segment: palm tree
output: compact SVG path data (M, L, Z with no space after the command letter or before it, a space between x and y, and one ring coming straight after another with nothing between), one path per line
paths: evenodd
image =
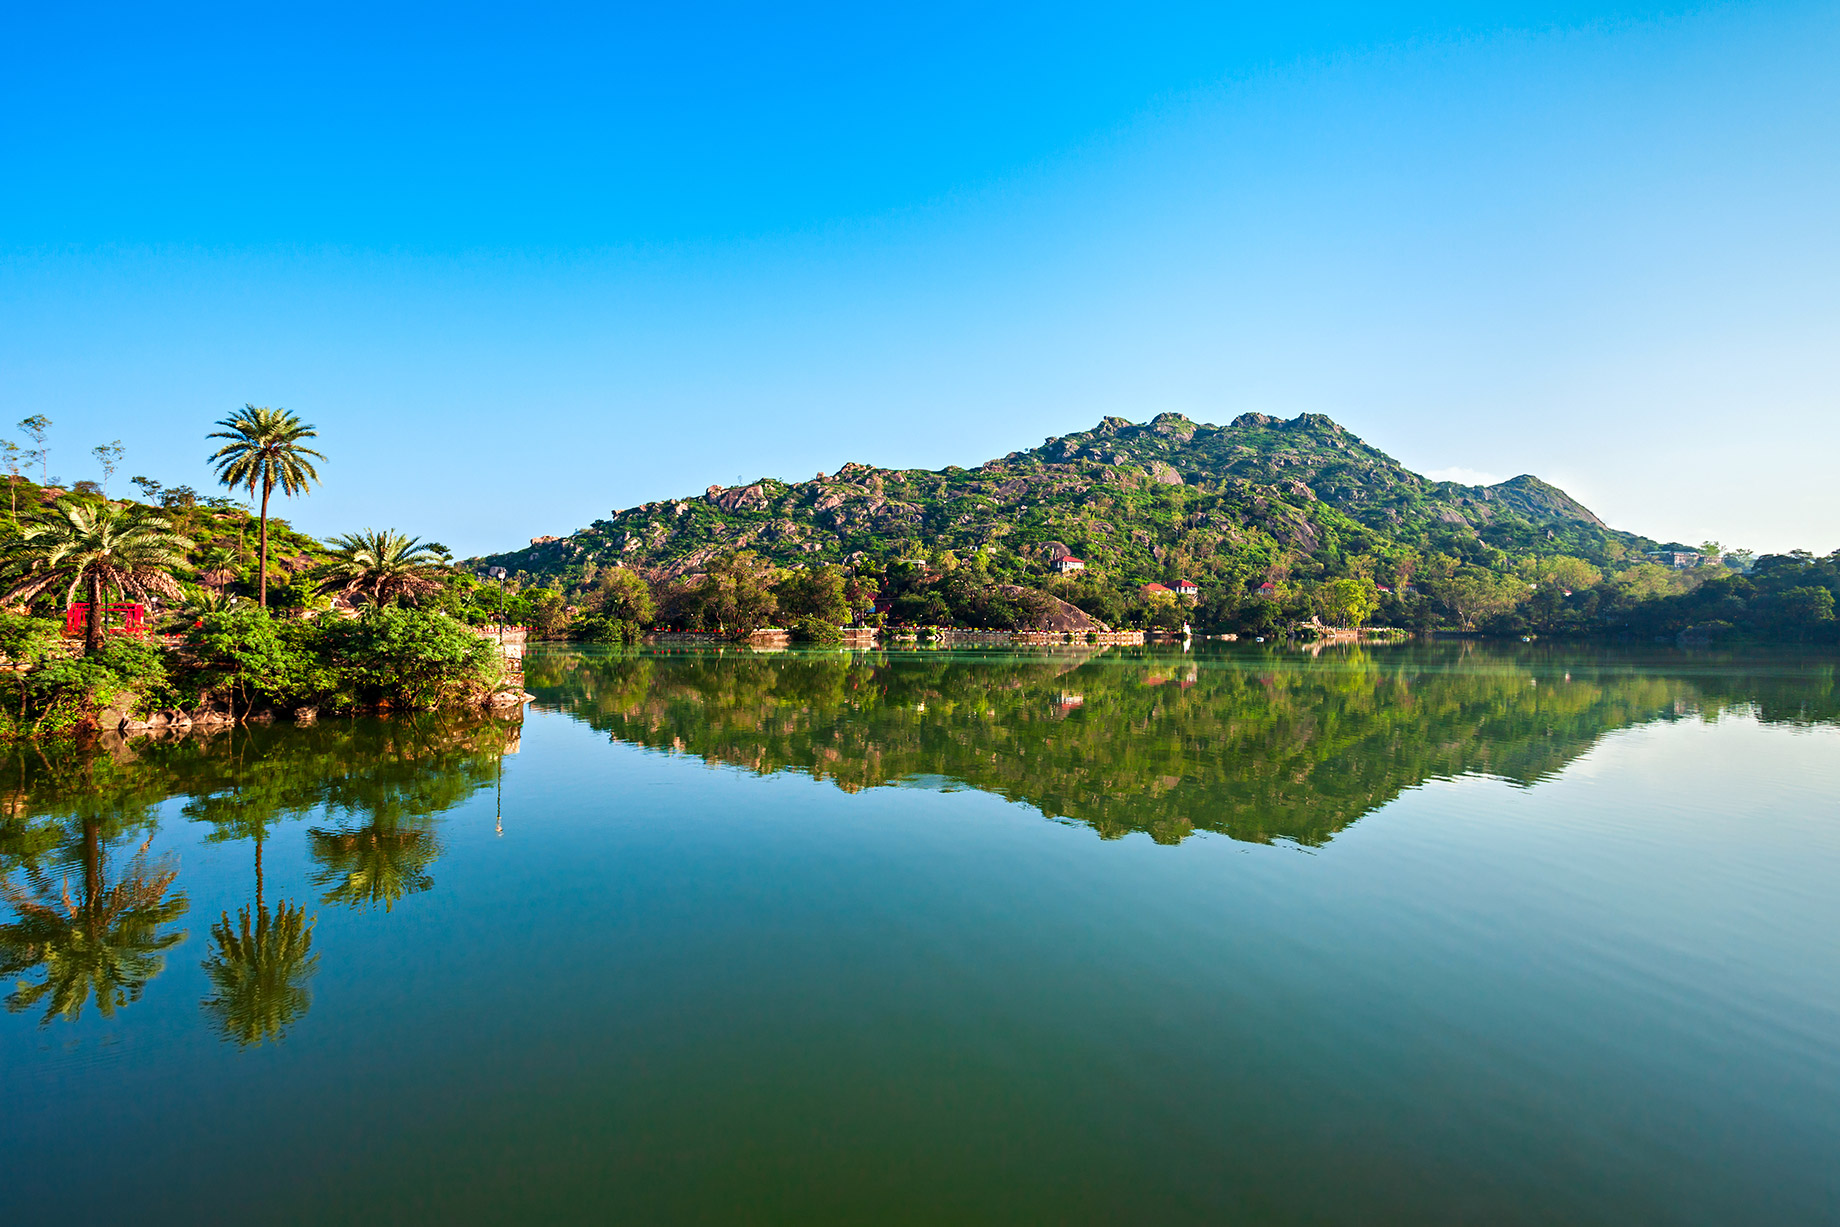
M0 881L0 893L15 911L15 922L0 927L0 977L14 977L42 967L44 978L31 984L20 978L6 1004L17 1013L46 1000L45 1024L59 1016L75 1022L91 995L105 1018L121 1005L138 1000L146 984L164 968L163 952L184 939L184 932L161 929L185 914L189 903L183 894L167 896L178 872L172 864L149 864L144 843L118 882L109 884L100 822L83 822L80 880L74 899L67 880L53 881L42 868L29 869L25 875L30 890Z
M319 478L312 461L326 459L322 454L303 445L303 440L316 437L316 431L289 411L245 404L245 409L217 423L225 429L206 437L231 440L207 459L216 465L219 482L229 488L243 487L253 494L260 485L259 605L265 609L268 552L267 529L268 504L272 491L278 486L287 497L306 493Z
M324 590L335 590L349 599L364 599L378 605L399 603L404 597L412 601L442 588L451 554L440 543L425 543L392 530L367 530L330 539L334 557L314 570Z
M104 595L127 594L146 599L155 595L177 598L183 595L171 572L184 567L191 541L172 530L165 520L138 507L84 503L60 498L51 510L35 518L0 559L13 582L4 599L5 603L31 599L48 590L63 586L69 604L86 592L89 606L85 629L85 653L92 654L101 648Z
M207 549L199 560L198 567L200 580L220 593L236 577L245 557L241 550L217 543Z

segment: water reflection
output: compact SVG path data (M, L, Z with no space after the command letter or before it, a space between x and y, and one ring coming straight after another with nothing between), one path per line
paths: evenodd
M126 832L109 830L98 818L86 817L61 841L23 868L23 882L0 880L0 892L14 913L12 922L0 927L0 976L15 981L6 1006L15 1013L44 1006L42 1021L78 1020L91 998L104 1018L140 997L147 983L164 968L164 952L184 939L184 932L170 927L188 911L187 897L172 890L179 870L173 858L150 858L144 841L113 877L109 865L112 847L128 838Z
M1069 649L1034 653L785 653L550 650L527 659L527 683L544 705L568 712L625 743L682 752L764 773L795 769L849 790L913 781L949 781L1027 803L1051 817L1087 824L1108 839L1139 831L1168 844L1202 829L1249 841L1320 845L1358 818L1425 780L1480 772L1528 785L1560 769L1612 729L1741 706L1766 720L1834 722L1840 715L1833 661L1740 667L1703 657L1587 656L1434 644L1305 654L1235 648L1207 651Z
M432 887L431 868L441 852L436 827L440 815L497 779L503 754L516 752L522 717L506 719L467 712L294 727L258 728L129 743L110 738L87 747L13 746L0 771L0 892L12 914L0 929L0 980L13 982L8 1007L19 1012L44 1006L43 1021L77 1020L91 998L105 1017L138 998L186 933L173 927L189 906L177 888L178 857L150 855L162 802L183 797L180 816L206 827L204 842L250 841L253 902L223 914L212 927L203 967L212 990L200 1005L223 1039L246 1045L276 1041L310 1009L315 917L298 901L267 899L263 851L275 828L288 821L314 821L305 836L324 904L388 910L406 895ZM118 845L139 845L120 867Z

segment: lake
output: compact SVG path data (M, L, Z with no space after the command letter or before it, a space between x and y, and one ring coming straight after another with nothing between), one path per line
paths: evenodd
M1834 658L1437 643L1323 650L1212 643L1178 647L858 653L533 648L522 720L451 714L271 727L83 750L15 747L0 757L0 958L9 1010L0 1016L0 1221L246 1222L604 1220L647 1222L1840 1222L1840 671Z

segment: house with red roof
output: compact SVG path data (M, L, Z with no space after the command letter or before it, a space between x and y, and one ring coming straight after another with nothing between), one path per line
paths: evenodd
M1054 560L1051 565L1052 569L1058 574L1064 575L1082 571L1087 567L1084 561L1071 555L1067 555Z

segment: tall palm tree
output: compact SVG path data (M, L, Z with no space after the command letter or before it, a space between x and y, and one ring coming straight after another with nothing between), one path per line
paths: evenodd
M192 542L174 531L165 520L133 505L119 507L60 499L50 510L33 519L0 560L11 583L4 601L29 600L48 590L64 586L69 604L85 593L90 604L85 629L85 652L93 655L101 646L104 597L118 593L146 599L155 595L178 598L182 593L171 572L185 567L185 552Z
M277 486L288 496L306 493L319 478L312 461L326 458L320 453L304 445L303 440L317 437L315 430L289 411L245 404L245 408L216 424L225 428L206 437L230 440L207 459L216 465L219 482L229 488L244 487L252 494L261 486L258 603L265 609L268 553L267 522L269 498Z
M397 603L404 598L412 601L442 588L451 555L440 543L424 542L392 530L367 530L330 539L334 556L314 571L324 590L335 590L349 599L363 599L378 605Z

